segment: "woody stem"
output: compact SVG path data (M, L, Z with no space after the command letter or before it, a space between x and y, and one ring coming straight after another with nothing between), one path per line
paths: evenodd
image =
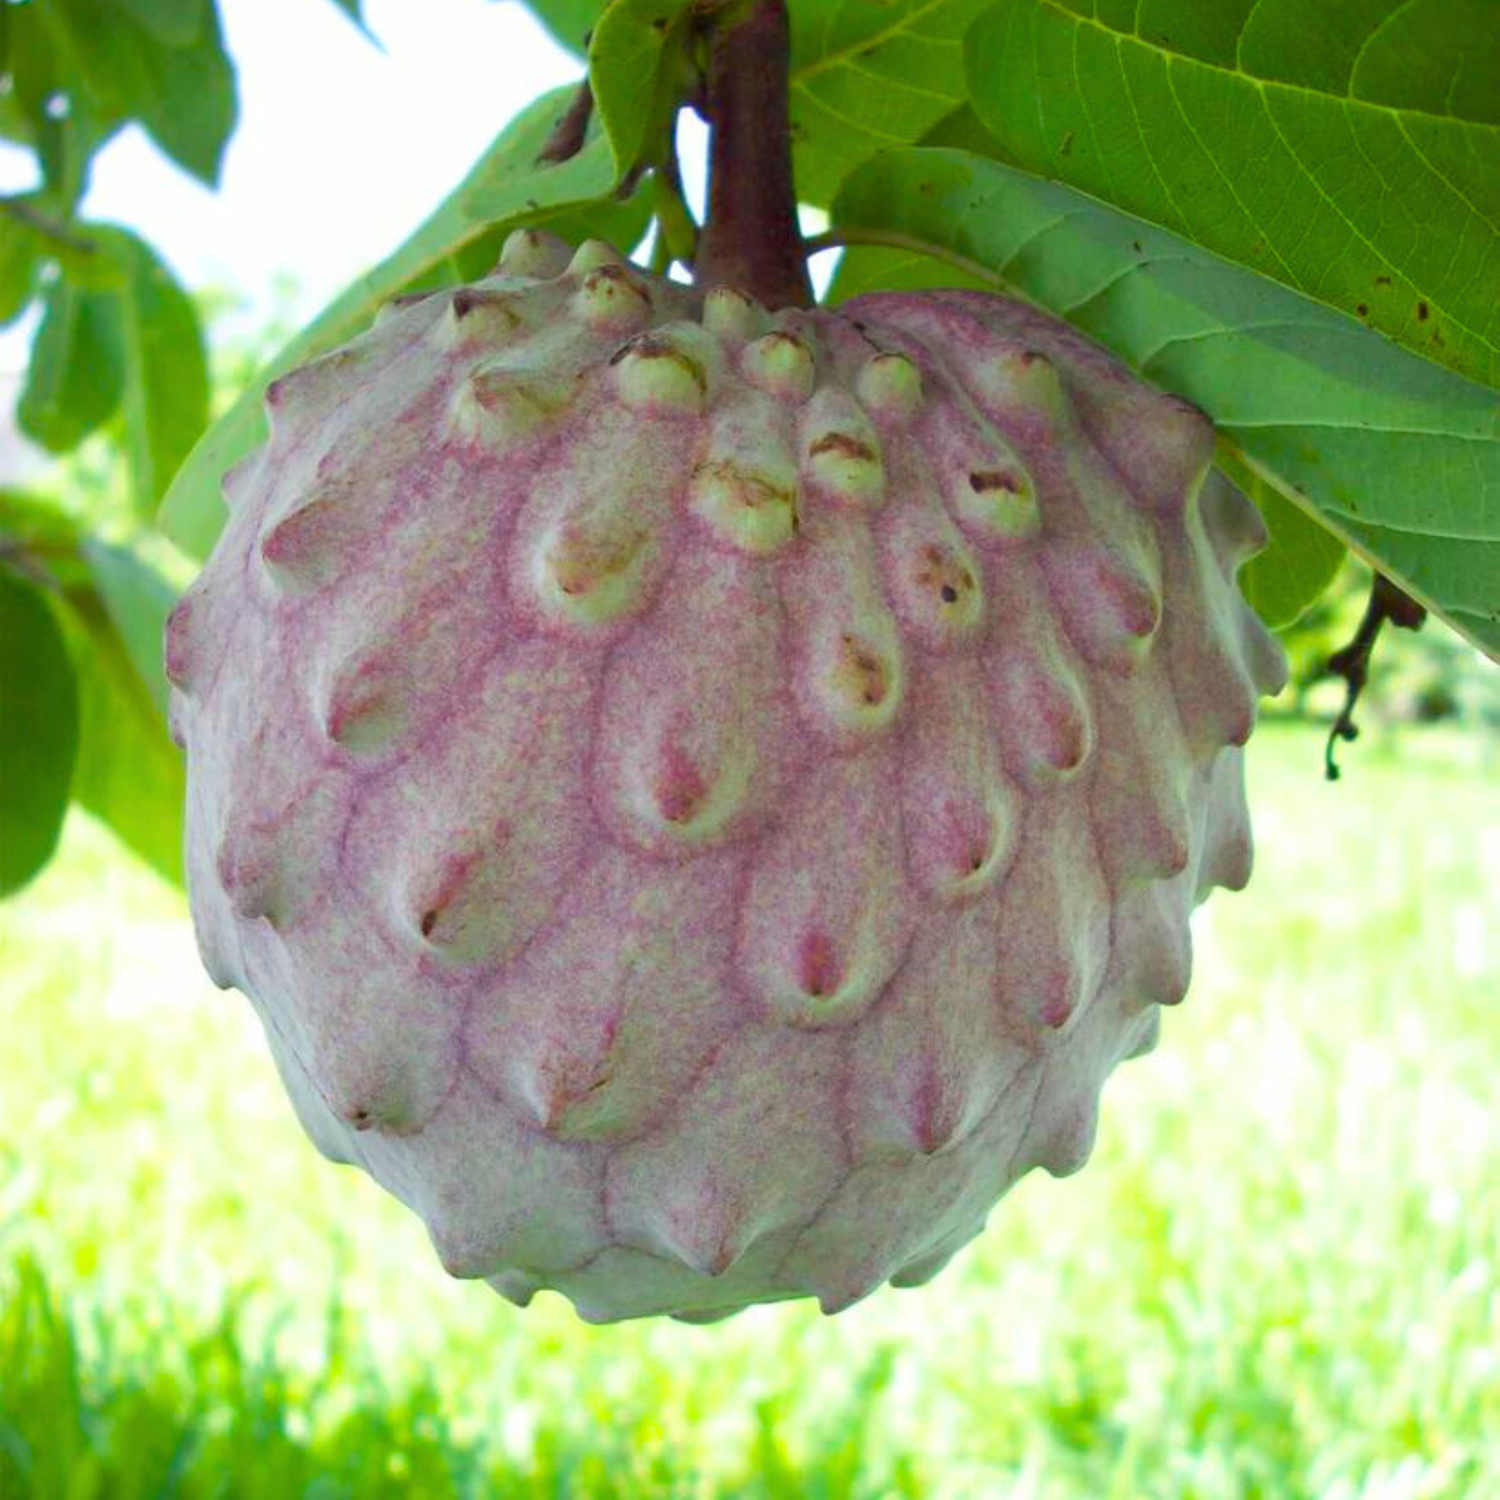
M715 26L710 36L705 112L710 126L708 211L695 263L695 277L700 288L735 287L771 308L811 306L814 301L797 217L788 108L789 31L785 0L749 0L749 4Z

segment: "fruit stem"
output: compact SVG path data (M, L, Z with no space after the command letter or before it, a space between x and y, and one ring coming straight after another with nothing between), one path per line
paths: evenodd
M695 261L695 282L702 290L728 285L772 308L812 306L814 300L797 216L788 108L789 26L785 0L750 0L750 4L712 25L703 112L710 125L708 210Z

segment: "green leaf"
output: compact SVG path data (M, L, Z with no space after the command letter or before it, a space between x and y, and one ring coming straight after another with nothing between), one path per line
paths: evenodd
M903 240L900 248L956 255L971 273L995 277L1078 325L1155 383L1194 401L1214 416L1224 441L1253 471L1493 656L1500 647L1500 395L1398 348L1359 323L1153 227L1121 215L1071 191L965 152L912 147L876 158L848 182L834 209L841 230Z
M880 291L912 291L941 288L995 291L996 278L966 271L921 249L855 246L844 251L828 290L827 303L836 305L863 294Z
M45 865L55 847L66 809L79 741L79 703L76 676L54 612L38 587L0 566L0 896L18 889Z
M915 142L967 102L962 43L965 30L990 0L790 0L791 47L790 106L799 199L822 207L831 202L840 182L859 163L881 149ZM619 1L607 8L600 0L527 0L528 6L564 46L594 59L599 39ZM647 114L645 76L636 80L637 116ZM683 8L680 0L664 0L658 14L676 16ZM653 8L632 3L632 25ZM623 129L622 138L638 139L639 125ZM585 40L596 31L594 49ZM601 110L616 108L600 99ZM596 91L600 81L590 67Z
M79 547L100 599L114 627L121 644L162 724L166 722L169 691L163 665L163 646L166 621L181 591L165 573L148 561L141 547L104 542L96 537L84 537Z
M589 48L589 77L596 109L609 141L618 178L638 163L657 156L656 147L668 138L679 97L680 77L686 57L683 36L692 0L611 0L594 30Z
M56 7L32 4L2 8L6 23L6 70L12 87L0 97L0 122L8 139L24 142L36 152L42 171L44 188L38 197L40 206L59 219L68 217L86 188L90 155L118 123L118 114L113 114L85 88L58 36L66 24ZM67 105L64 113L54 109L59 99Z
M194 0L196 26L187 42L173 45L128 13L145 7L128 5L125 0L49 0L38 8L60 58L67 60L66 84L70 99L81 93L89 112L103 120L139 119L156 144L183 168L210 186L217 184L224 148L235 123L237 106L233 66L223 46L214 0Z
M121 839L169 879L180 879L182 756L166 734L167 685L162 664L163 626L187 572L180 557L158 556L167 550L159 537L144 536L129 544L106 544L83 533L77 521L43 498L0 489L0 544L54 581L59 591L48 599L67 644L77 682L78 750L71 778L71 796L113 827ZM0 741L8 720L4 697L5 677L0 677ZM0 621L0 657L4 656L4 623Z
M512 120L438 214L449 210L465 225L524 220L531 223L537 214L600 199L608 194L616 182L610 147L605 134L593 122L582 150L565 162L553 164L538 161L541 152L576 92L566 86L543 95Z
M125 229L93 227L94 237L123 270L123 283L119 296L119 323L124 371L123 410L125 421L125 447L137 512L146 518L153 514L178 468L209 423L209 376L203 335L193 303L149 245Z
M969 25L991 0L884 0L880 3L854 3L850 0L792 0L790 106L799 199L822 207L830 203L844 177L863 161L884 148L915 143L967 101L962 42Z
M986 129L970 105L966 104L945 116L924 135L917 144L966 150L1014 165L1004 148Z
M362 0L333 0L334 4L348 16L362 33L371 40L375 40L362 14Z
M1019 165L1160 225L1356 318L1473 380L1500 385L1500 17L1492 0L1263 0L1007 0L989 10L969 35L968 72L974 109Z
M115 413L125 384L119 301L113 292L88 290L60 277L47 289L43 319L36 335L16 413L20 429L51 452L62 452L74 447Z
M158 41L173 47L189 45L202 34L204 23L204 9L200 0L113 0L115 7L137 23Z
M0 328L12 322L30 303L36 283L39 260L39 239L32 226L5 215L0 207Z
M575 240L589 233L613 239L623 250L635 245L650 215L643 193L623 203L608 197L614 178L607 141L596 130L578 156L561 165L538 168L535 158L575 91L562 87L534 102L504 130L467 177L401 247L356 281L279 352L253 384L201 438L171 485L159 516L160 526L184 551L205 559L224 521L219 486L225 470L263 441L266 431L260 396L268 379L354 337L368 327L382 304L403 291L471 279L492 264L505 233L524 222Z
M1347 554L1347 547L1335 536L1231 455L1222 455L1219 465L1233 484L1252 499L1260 511L1269 531L1269 546L1242 566L1237 579L1247 600L1269 627L1282 630L1296 623L1334 581Z
M604 0L525 0L526 5L559 44L581 58L586 54L589 35L604 7Z
M88 575L79 555L80 525L75 516L62 509L57 501L48 496L0 487L0 551L18 557L24 555L30 571L40 571L64 590L88 582Z
M62 613L68 643L76 667L79 707L78 754L72 780L72 798L110 826L118 837L166 878L180 883L184 781L183 756L167 735L164 718L146 688L111 617L98 595L85 591L70 595Z

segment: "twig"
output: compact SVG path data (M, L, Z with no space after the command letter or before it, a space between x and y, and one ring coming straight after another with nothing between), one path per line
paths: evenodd
M97 248L96 244L84 237L80 236L68 226L39 211L21 198L11 197L0 197L0 210L12 218L36 230L44 236L72 250L85 254L94 254Z
M1330 731L1325 753L1325 776L1330 781L1339 780L1341 773L1335 758L1337 741L1353 742L1360 732L1353 719L1353 712L1367 683L1371 657L1382 627L1387 620L1399 628L1417 630L1427 618L1424 608L1382 574L1376 573L1364 614L1352 640L1328 658L1326 673L1344 678L1346 685L1345 704Z

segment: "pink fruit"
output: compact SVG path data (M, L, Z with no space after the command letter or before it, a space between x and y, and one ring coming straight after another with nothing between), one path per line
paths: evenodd
M1280 687L1281 654L1234 590L1234 570L1263 540L1255 510L1210 469L1214 432L1199 411L1148 388L1060 321L999 297L960 292L867 295L836 310L767 312L732 291L701 294L643 274L607 248L520 233L486 281L393 306L370 333L271 384L271 442L228 477L228 528L168 632L176 731L188 750L190 894L209 972L252 997L304 1126L324 1153L363 1166L425 1218L445 1266L522 1302L552 1286L597 1321L661 1312L702 1320L759 1301L813 1294L836 1311L882 1284L922 1282L979 1230L996 1199L1032 1166L1070 1173L1087 1157L1104 1076L1154 1041L1159 1006L1182 1000L1190 970L1189 911L1215 885L1243 885L1251 856L1240 759L1259 693Z

